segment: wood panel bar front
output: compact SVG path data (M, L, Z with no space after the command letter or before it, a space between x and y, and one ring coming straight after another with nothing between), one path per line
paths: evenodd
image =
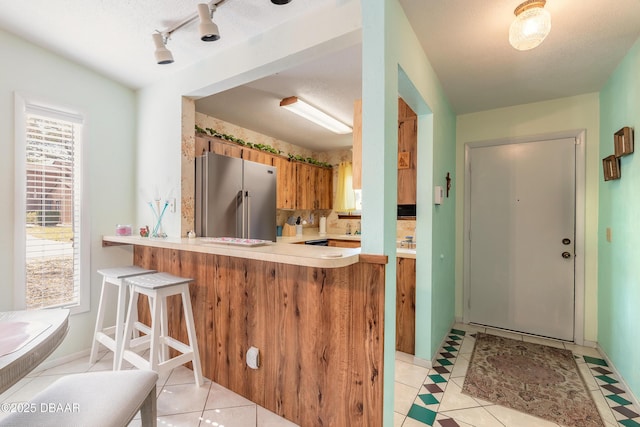
M262 406L302 426L382 426L383 399L384 264L361 262L338 268L316 268L203 253L136 245L134 249L134 265L195 279L190 288L197 335L204 376ZM187 337L180 302L177 298L168 301L169 333L186 343ZM255 370L246 366L245 355L250 345L260 349L260 368ZM142 300L138 306L141 321L149 322L148 304Z

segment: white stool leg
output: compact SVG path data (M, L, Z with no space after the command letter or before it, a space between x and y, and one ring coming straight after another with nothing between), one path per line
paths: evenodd
M122 347L124 336L125 310L127 287L123 279L119 279L118 292L118 300L116 314L116 330L114 339L115 341L115 348L113 365L113 369L117 371L118 365L118 356L122 351ZM137 309L136 312L136 319L137 317Z
M169 355L168 346L164 338L169 336L168 329L168 317L167 300L167 296L163 295L159 297L161 301L161 318L160 316L161 324L161 334L162 338L160 341L160 361L165 362L163 361L169 360Z
M184 284L181 294L183 303L186 326L189 342L189 344L193 352L193 358L192 362L195 381L197 386L201 386L203 384L203 380L198 347L195 330L195 326L188 284Z
M137 309L138 293L133 289L131 289L129 305L127 310L127 314L126 318L122 344L119 354L113 356L116 357L117 355L117 370L120 370L122 368L123 356L124 352L130 348L131 338L132 332L134 325L132 321L134 309L136 313L135 315L137 319Z
M151 370L158 372L159 345L161 342L160 331L162 319L161 320L162 315L161 310L162 302L157 300L162 299L157 293L153 298L153 302L152 303L153 309L151 313L151 327L150 350L149 358Z
M95 363L97 359L98 354L99 344L97 340L97 334L102 331L103 327L105 311L106 300L106 278L103 276L101 291L98 310L96 322L90 355L90 363ZM114 360L115 362L115 355Z

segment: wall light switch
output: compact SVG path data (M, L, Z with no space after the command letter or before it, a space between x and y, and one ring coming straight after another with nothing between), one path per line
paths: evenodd
M444 196L444 191L442 186L436 186L434 190L434 204L438 205L442 204L442 203Z

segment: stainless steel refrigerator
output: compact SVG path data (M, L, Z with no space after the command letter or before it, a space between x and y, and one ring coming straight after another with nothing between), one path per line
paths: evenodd
M196 158L196 167L195 232L201 237L231 237L257 239L276 241L276 167L270 166L237 158L228 157L211 153Z

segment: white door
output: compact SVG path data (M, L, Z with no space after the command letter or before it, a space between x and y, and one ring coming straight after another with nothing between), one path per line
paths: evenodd
M479 147L469 149L470 158L469 269L469 293L467 303L468 321L475 323L570 341L574 341L574 304L575 176L575 138Z

